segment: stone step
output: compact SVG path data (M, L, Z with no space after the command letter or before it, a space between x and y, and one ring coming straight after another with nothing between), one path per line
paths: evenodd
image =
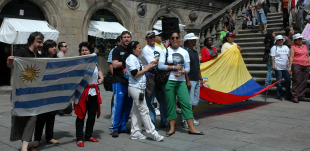
M271 12L270 14L269 12L267 16L271 16L269 17L274 16L281 16L282 18L282 14L277 12L272 13L274 12Z
M281 19L277 19L267 20L267 27L268 25L268 24L277 23L282 23L283 21L282 17Z
M244 48L249 46L252 47L260 47L264 46L264 42L262 41L258 41L256 42L244 42L236 43L242 48Z
M242 53L249 52L260 52L264 53L265 49L265 47L263 46L259 47L241 47L242 51Z
M12 88L12 86L0 86L0 95L7 95L11 94Z
M283 17L281 16L276 15L278 16L271 16L267 15L267 22L268 20L279 19L283 19Z
M264 37L253 37L255 38L251 37L247 38L242 38L236 37L234 41L235 42L238 44L241 43L246 43L250 42L248 43L253 42L264 41Z
M265 68L266 67L266 63L264 61L263 63L263 58L261 57L262 58L256 57L258 58L243 58L244 61L246 65L249 65L249 67L261 67L261 66Z
M264 54L264 52L242 52L243 59L244 58L262 58Z

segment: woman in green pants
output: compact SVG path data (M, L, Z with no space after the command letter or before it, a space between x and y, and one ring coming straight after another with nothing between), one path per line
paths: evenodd
M185 78L185 73L188 73L190 70L190 61L188 52L184 49L180 47L180 37L179 33L175 32L171 34L170 39L171 46L169 47L160 54L159 65L159 70L171 70L170 75L167 83L163 86L163 90L165 93L167 109L168 109L167 118L169 120L170 130L166 133L166 137L172 136L175 132L175 120L177 117L176 110L175 105L176 107L176 96L177 96L181 106L182 112L182 118L185 119L188 124L188 133L198 135L204 135L204 133L199 131L194 128L193 121L193 114L191 106ZM166 58L166 54L167 50L168 52L167 62L169 65L165 64Z

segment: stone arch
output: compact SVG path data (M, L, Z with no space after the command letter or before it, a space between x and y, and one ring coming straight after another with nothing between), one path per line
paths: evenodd
M30 0L28 1L36 5L40 8L43 13L46 20L50 25L56 28L60 27L61 25L61 21L59 12L57 8L57 7L53 1L54 0ZM14 0L7 0L1 3L0 4L0 12L1 12L4 6Z
M83 41L87 41L88 30L88 26L90 21L91 16L98 10L103 9L105 9L109 11L115 15L116 17L125 28L129 30L131 29L131 18L130 14L124 6L120 3L115 1L110 3L102 1L101 1L93 4L87 11L84 18L83 23L83 34L82 39Z
M183 17L176 9L167 7L163 7L158 10L157 11L153 17L151 17L152 19L149 25L149 29L152 29L153 25L155 24L159 17L163 16L168 17L177 17L179 20L179 24L185 24L184 18Z

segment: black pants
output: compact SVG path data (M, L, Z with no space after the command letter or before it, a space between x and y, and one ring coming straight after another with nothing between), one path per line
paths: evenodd
M289 24L289 15L288 10L289 9L285 8L283 10L283 25L284 31L285 29Z
M57 111L51 111L53 112L49 112L37 115L36 125L35 127L34 140L36 141L40 141L42 136L44 126L45 124L45 132L46 138L45 136L46 141L51 141L49 140L53 139L53 131L54 127L55 117Z
M88 95L88 101L86 101L86 111L88 115L88 118L86 123L85 138L86 139L90 139L88 138L92 137L93 129L95 121L97 110L98 112L98 108L97 95L93 96ZM85 140L84 139L83 132L84 122L85 116L83 119L79 119L77 116L76 121L76 137L77 141Z

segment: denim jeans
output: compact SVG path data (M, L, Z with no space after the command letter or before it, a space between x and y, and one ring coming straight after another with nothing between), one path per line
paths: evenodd
M268 71L267 73L265 82L265 86L271 85L273 80L273 74L272 76L273 72L272 65L270 61L272 59L270 59L266 62Z
M155 109L153 105L155 97L160 105L160 109L159 107L161 119L160 124L160 126L167 126L168 121L167 120L167 108L166 104L165 95L162 89L156 89L156 86L153 87L155 87L153 93L152 97L151 98L146 95L146 102L149 109L149 113L151 118L151 120L155 127L156 123L156 116Z
M283 78L285 79L285 89L286 91L285 96L287 100L290 100L291 98L291 93L290 88L291 82L290 75L287 70L276 70L275 73L276 73L276 77L277 81ZM280 98L284 97L282 90L283 81L282 80L276 84L277 90L277 94L278 98Z

